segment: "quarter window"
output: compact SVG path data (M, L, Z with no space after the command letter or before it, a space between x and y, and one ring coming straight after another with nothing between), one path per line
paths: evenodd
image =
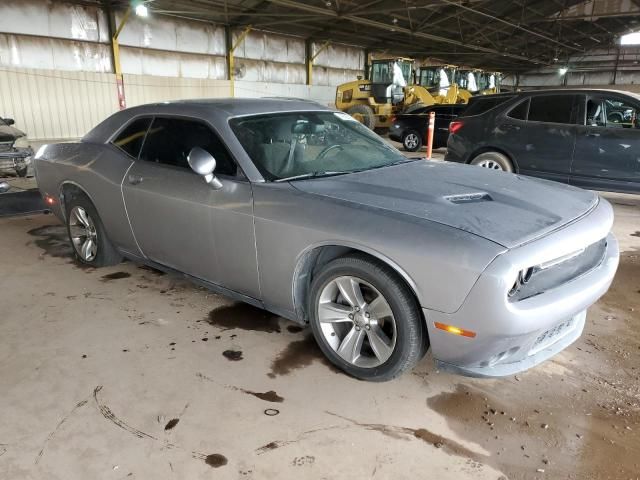
M140 152L145 136L151 122L151 118L148 117L135 120L128 125L112 142L116 146L132 157L137 158Z
M221 175L237 175L237 166L218 136L214 134L208 126L198 121L174 118L156 117L153 121L140 156L141 160L182 168L189 169L187 158L192 148L199 147L204 149L213 155L216 160L215 173Z
M527 118L529 107L529 98L516 106L512 109L510 111L507 116L514 119L523 120L527 120Z
M572 123L572 114L574 102L574 95L544 95L531 98L528 116L528 120L540 122L569 124Z

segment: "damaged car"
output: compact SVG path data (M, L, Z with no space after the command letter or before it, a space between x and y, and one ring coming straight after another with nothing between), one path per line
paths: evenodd
M15 122L12 118L0 118L0 172L10 171L21 177L25 177L32 159L33 151L30 146L25 133L13 126Z
M551 182L455 164L409 159L350 116L309 101L290 99L220 99L170 102L139 106L113 114L77 142L42 146L35 157L35 174L46 204L66 226L70 243L79 262L95 267L117 264L125 258L185 277L208 288L310 327L321 350L332 363L357 379L386 381L413 367L429 349L440 367L474 376L504 376L530 368L560 352L582 335L588 308L608 290L618 264L618 244L612 232L613 212L609 203L592 192Z

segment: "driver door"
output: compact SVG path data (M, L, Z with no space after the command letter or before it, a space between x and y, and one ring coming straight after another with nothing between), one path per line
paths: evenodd
M252 208L252 193L250 184L242 175L234 161L216 134L203 122L185 118L155 117L148 132L139 156L125 176L122 186L124 200L133 233L141 251L150 260L190 275L259 299ZM201 147L213 155L217 162L215 172L224 186L216 191L189 167L187 157L192 147Z

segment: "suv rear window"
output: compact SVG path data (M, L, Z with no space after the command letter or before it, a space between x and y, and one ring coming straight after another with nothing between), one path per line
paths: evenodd
M482 114L500 105L515 97L512 96L496 96L491 95L484 97L476 97L471 100L468 107L463 112L462 116L473 116Z

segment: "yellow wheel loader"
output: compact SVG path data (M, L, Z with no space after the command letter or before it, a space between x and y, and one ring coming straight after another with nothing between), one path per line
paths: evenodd
M371 129L389 127L393 115L404 111L412 104L431 105L439 102L424 88L418 85L408 85L413 75L413 60L409 58L395 58L379 58L371 61L369 79L360 79L337 86L336 94L336 107L340 110L346 112Z

